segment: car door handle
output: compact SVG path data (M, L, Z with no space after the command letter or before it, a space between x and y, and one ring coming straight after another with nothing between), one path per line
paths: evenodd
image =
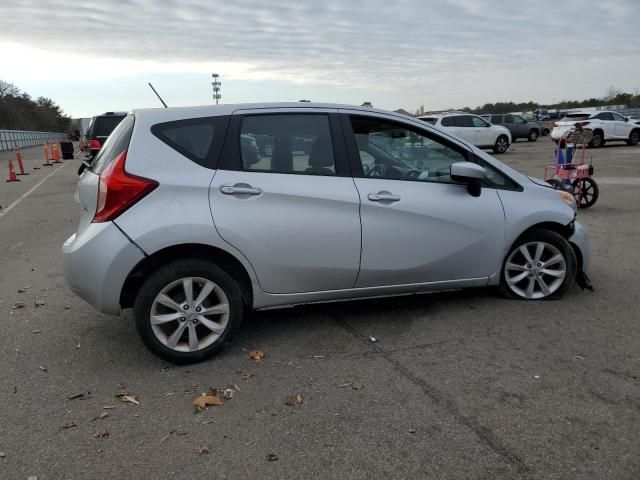
M380 192L376 194L369 194L367 198L371 201L382 202L395 202L400 200L401 198L400 196L392 194L388 192Z
M243 184L238 184L231 186L232 185L227 185L220 187L221 193L228 195L260 195L263 191L259 188L255 188L249 185Z

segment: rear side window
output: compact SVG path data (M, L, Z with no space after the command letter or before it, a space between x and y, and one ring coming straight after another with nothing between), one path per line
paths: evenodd
M454 117L444 117L441 122L441 125L446 127L450 127L454 126Z
M92 164L92 171L98 175L121 153L129 146L134 125L134 115L127 115L117 126L109 136L95 158Z
M318 175L336 175L333 147L328 115L277 114L248 116L243 119L240 132L240 147L243 170L279 173L292 173Z
M158 138L170 147L196 163L207 168L214 168L222 146L228 122L228 117L208 117L206 118L189 119L157 124L151 127L151 132Z

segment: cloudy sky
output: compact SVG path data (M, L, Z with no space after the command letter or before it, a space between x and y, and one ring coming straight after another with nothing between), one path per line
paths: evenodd
M0 77L34 96L50 96L71 116L90 116L103 111L159 106L146 82L151 80L170 106L211 104L210 73L220 73L224 103L310 100L358 104L366 100L381 108L414 110L421 104L428 110L478 105L503 100L548 102L604 95L610 85L629 92L640 88L640 0L495 1L491 0L162 0L2 0L0 23Z

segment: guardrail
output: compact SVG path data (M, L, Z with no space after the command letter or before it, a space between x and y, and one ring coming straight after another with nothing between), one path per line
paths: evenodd
M65 136L63 133L51 132L40 132L16 130L0 130L0 152L7 151L11 151L15 145L24 148L43 144L46 141L51 139L60 141L64 140Z

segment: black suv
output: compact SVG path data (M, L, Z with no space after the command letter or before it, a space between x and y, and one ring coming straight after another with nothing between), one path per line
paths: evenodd
M549 129L537 122L533 121L528 121L519 115L513 114L486 114L480 116L494 125L501 125L507 128L511 133L513 143L519 138L526 138L530 141L536 141L539 136L549 135Z
M88 146L89 161L97 154L97 153L108 137L115 128L127 115L125 112L106 112L106 113L93 117L87 130L86 139Z

